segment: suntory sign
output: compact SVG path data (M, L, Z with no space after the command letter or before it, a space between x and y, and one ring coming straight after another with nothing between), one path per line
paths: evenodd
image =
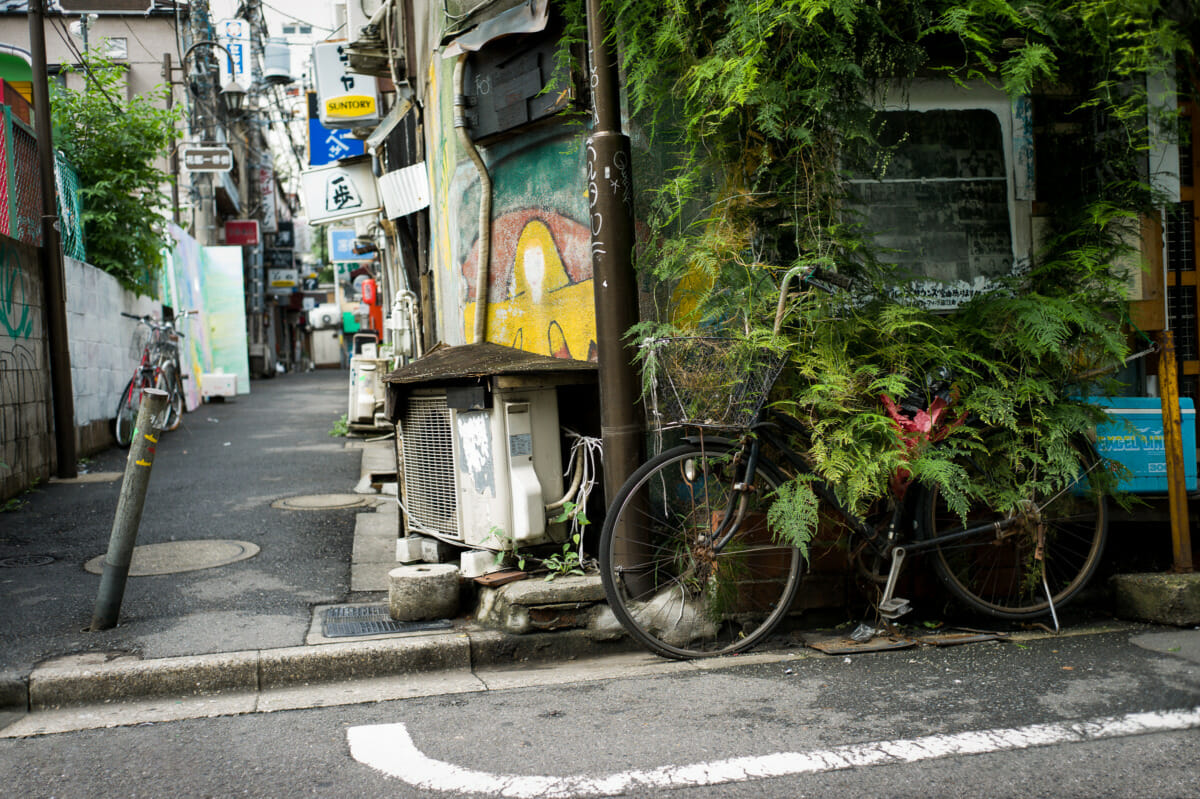
M379 118L377 82L373 76L359 74L349 71L349 60L345 50L345 42L324 42L314 45L313 53L320 122L328 128L341 128L370 126L378 123Z

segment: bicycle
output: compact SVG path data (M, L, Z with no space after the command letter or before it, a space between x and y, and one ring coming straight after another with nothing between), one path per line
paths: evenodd
M114 426L115 439L119 447L126 448L131 442L144 388L155 388L165 391L168 395L166 415L162 429L168 431L178 429L185 409L178 342L184 334L175 327L175 318L161 323L148 315L139 316L122 312L121 315L140 322L135 334L133 351L138 353L139 362L119 401ZM183 319L198 312L188 311L178 314L177 319Z
M600 573L610 607L629 633L649 649L667 658L686 659L743 652L766 639L790 613L804 572L805 553L778 537L767 521L775 491L792 475L807 475L823 511L846 526L858 569L883 587L875 609L890 621L911 610L911 603L895 595L897 581L908 556L929 552L942 583L967 606L995 617L1017 620L1052 615L1086 585L1098 565L1107 533L1107 507L1098 470L1102 463L1088 441L1073 442L1081 468L1050 497L1029 497L1008 514L973 506L965 519L950 511L937 489L911 486L876 515L864 519L841 505L832 487L813 477L802 454L789 445L789 434L803 439L806 430L800 422L763 406L782 365L782 359L763 352L758 378L752 385L731 380L725 390L736 389L727 407L707 416L696 409L704 405L671 380L671 368L659 358L660 379L675 416L661 426L692 428L682 443L645 462L619 489L608 511L600 539ZM693 359L711 373L730 339L694 338L655 339L646 346L689 350ZM780 332L788 284L799 275L802 284L833 291L820 273L797 267L783 278L774 331ZM982 454L969 459L967 467L986 477L997 467Z

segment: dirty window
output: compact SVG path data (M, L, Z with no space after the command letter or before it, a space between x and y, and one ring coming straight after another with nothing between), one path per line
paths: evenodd
M994 112L982 109L961 110L895 111L880 113L881 132L879 148L854 150L848 160L853 209L882 261L892 263L911 276L915 290L933 307L953 307L987 286L989 279L1012 272L1013 257L1005 151L1001 123Z

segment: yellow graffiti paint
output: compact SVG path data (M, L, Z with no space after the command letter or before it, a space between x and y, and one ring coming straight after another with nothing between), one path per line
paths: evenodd
M157 443L157 438L154 438L148 434L144 436L146 437L145 438L152 443Z
M139 460L134 463L139 466L143 466L148 467L152 465L152 463L148 461L143 460Z
M592 280L571 283L550 230L545 223L535 219L528 222L519 235L513 268L513 280L507 300L488 304L487 339L538 354L587 360L595 334L594 298ZM476 303L468 303L464 313L465 331L473 331Z

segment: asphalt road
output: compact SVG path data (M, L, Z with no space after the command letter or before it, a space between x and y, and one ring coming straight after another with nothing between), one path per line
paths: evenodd
M499 675L477 674L491 689L401 701L136 726L0 741L0 766L7 795L25 797L567 796L594 795L717 797L878 796L901 797L1182 797L1199 795L1200 631L1131 626L1120 632L838 657L801 652L781 661L676 669L652 675L618 667L585 676L566 663L527 669L525 683L503 688ZM1126 717L1133 712L1165 725L1163 731L1134 733ZM1069 731L1067 742L1033 746L1048 731ZM974 741L976 754L954 754L945 742ZM768 762L783 776L748 778ZM403 724L412 749L397 744L396 725ZM743 757L741 773L725 761ZM1095 722L1124 717L1123 726Z

